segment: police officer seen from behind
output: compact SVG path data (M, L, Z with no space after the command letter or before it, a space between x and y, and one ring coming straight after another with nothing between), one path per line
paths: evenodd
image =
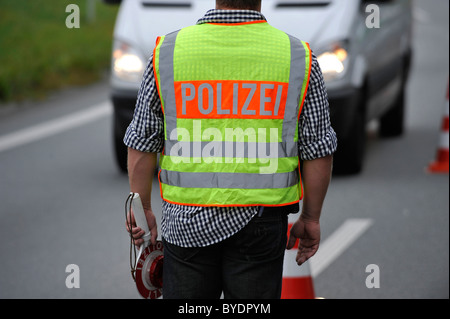
M300 239L296 260L299 266L316 253L320 240L319 219L331 176L333 155L337 146L336 135L330 124L327 96L322 75L317 61L308 44L271 26L261 12L261 0L217 0L215 9L209 10L196 24L158 38L156 47L146 69L139 93L134 117L123 140L129 149L128 167L131 192L140 193L154 244L158 235L155 218L151 206L151 188L158 153L160 153L160 188L163 208L161 226L164 248L163 297L182 299L220 298L223 292L224 298L280 298L284 251L293 247L296 239ZM301 199L302 207L300 216L293 226L288 240L287 233L288 214L298 212ZM137 245L142 244L143 231L134 225L131 231ZM303 170L300 178L299 161L303 161Z

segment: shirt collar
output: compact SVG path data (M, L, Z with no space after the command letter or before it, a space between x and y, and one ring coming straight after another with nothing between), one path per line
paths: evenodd
M200 19L198 20L197 24L212 23L240 23L254 21L265 20L267 21L263 14L259 11L247 10L225 10L211 9Z

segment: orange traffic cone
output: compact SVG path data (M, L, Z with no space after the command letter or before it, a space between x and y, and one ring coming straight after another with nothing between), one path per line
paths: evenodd
M436 161L429 165L428 170L431 173L449 173L449 93L447 87L447 94L445 110L444 114L443 123L441 131L441 136L436 158Z
M296 244L293 249L285 251L283 274L281 299L316 299L310 268L309 261L308 261L301 266L298 266L295 260L298 249L298 239ZM289 224L288 231L288 237L291 228L293 224Z

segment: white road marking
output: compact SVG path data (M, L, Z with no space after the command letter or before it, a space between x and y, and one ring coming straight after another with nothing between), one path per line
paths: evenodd
M321 244L317 253L310 259L311 273L312 277L316 277L332 263L347 249L374 223L371 219L349 219L332 234Z
M104 102L91 107L85 110L74 113L33 126L15 132L0 136L0 152L4 151L29 143L45 138L94 121L102 117L110 115L112 112L110 102Z

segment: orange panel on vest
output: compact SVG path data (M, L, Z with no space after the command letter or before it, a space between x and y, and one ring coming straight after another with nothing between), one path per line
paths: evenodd
M285 110L288 90L288 83L274 82L244 81L190 81L188 82L175 82L175 90L177 113L177 118L189 118L193 119L212 118L263 119L283 119Z

